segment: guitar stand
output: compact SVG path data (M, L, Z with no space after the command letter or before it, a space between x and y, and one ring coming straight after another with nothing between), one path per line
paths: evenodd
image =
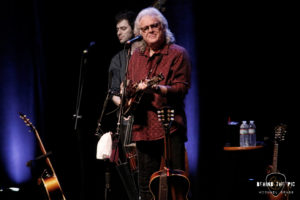
M50 151L44 155L39 156L34 159L35 160L29 160L26 164L26 166L31 167L32 166L32 162L34 161L38 161L47 157L51 155L53 153Z
M109 166L106 167L105 176L105 183L104 200L108 200L109 198L109 194L111 191L111 173L109 169ZM105 159L105 162L109 162L108 158L106 161Z
M110 167L114 167L121 181L123 187L129 200L138 200L138 192L133 173L130 168L129 162L125 161L122 161L126 158L125 154L124 157L119 157L119 156L124 154L124 150L122 145L120 142L120 135L118 134L114 134L113 137L113 147L114 151L110 160L112 159L115 164L114 166L107 166L105 174L105 184L106 182L105 190L105 194L109 194L110 190L110 182L111 180L109 170ZM106 200L110 199L108 195L105 195Z
M115 167L120 177L124 187L125 187L126 192L129 200L138 200L138 192L136 188L137 188L134 180L134 177L131 171L130 172L130 167L128 162L124 162Z
M33 177L45 177L51 176L46 168L45 163L42 163L39 161L44 160L49 157L53 153L50 151L43 155L37 156L35 159L31 160L29 160L26 164L26 166L30 168L32 173ZM40 183L38 179L38 186ZM36 178L39 179L41 178Z

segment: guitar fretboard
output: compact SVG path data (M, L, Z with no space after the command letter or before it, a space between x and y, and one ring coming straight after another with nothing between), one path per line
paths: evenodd
M273 166L272 164L273 168L273 172L277 172L278 160L278 147L279 145L275 142L274 146L273 159Z

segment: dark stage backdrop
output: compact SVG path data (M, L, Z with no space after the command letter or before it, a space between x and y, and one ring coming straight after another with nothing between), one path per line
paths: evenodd
M0 153L1 159L0 163L1 175L0 184L2 189L6 185L21 184L31 179L31 173L29 168L24 164L35 157L35 147L36 145L34 133L27 133L28 129L19 117L18 112L29 114L33 123L35 123L40 130L44 132L44 112L45 104L44 100L46 79L45 81L45 66L43 50L43 40L41 36L40 19L38 15L38 5L31 3L26 3L11 1L5 1L1 3L1 33L0 74L0 107L1 113L0 122Z
M247 182L249 178L260 181L266 166L271 163L273 129L279 122L287 123L289 128L287 140L280 150L280 167L290 181L295 181L295 159L288 156L295 152L296 116L297 103L296 73L292 71L296 67L295 26L294 5L256 2L208 3L176 0L165 2L166 9L165 14L179 44L187 48L190 54L193 66L193 85L187 100L187 107L189 126L189 141L187 145L190 160L191 174L191 192L193 199L239 199L239 192L252 183ZM104 172L111 167L95 158L97 139L94 134L97 120L100 115L107 89L107 72L111 57L122 48L119 44L115 32L114 15L122 9L139 10L153 4L153 1L134 1L108 2L104 3L93 1L41 1L34 0L25 2L19 1L1 1L0 91L0 196L10 186L22 187L20 196L33 198L29 192L34 191L32 173L25 163L40 154L35 137L18 117L18 112L24 112L37 127L47 150L52 152L51 158L67 199L104 199ZM257 154L236 155L224 154L222 149L225 139L226 123L229 116L234 121L255 120L257 125L258 140L264 141L266 145L262 151ZM81 55L93 40L96 44L89 49L88 63L83 70L84 84L80 112L82 116L76 127L74 117L76 104ZM126 195L114 170L111 190L120 197ZM103 118L103 132L114 129L116 121L113 115ZM249 199L257 196L257 188L247 190ZM248 158L256 163L252 165L246 162ZM111 104L108 109L114 109Z

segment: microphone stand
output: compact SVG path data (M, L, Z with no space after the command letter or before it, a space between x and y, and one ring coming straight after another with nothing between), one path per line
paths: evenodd
M102 109L101 114L97 122L97 126L95 136L99 137L100 138L103 134L103 130L102 132L101 126L103 124L101 124L103 116L107 106L107 104L109 100L109 98L111 94L112 93L110 89L111 85L111 73L109 73L108 86L108 91L105 99L103 105ZM101 132L102 133L99 133L99 129Z
M120 162L119 165L115 166L126 190L129 200L138 200L138 193L134 179L134 177L130 169L129 164L126 159L123 163L120 158ZM131 52L131 44L128 49L126 57L125 74L122 82L123 84L123 88L121 94L121 101L119 107L118 119L116 131L117 143L119 147L119 142L121 135L120 136L121 126L121 122L123 126L122 116L123 118L123 106L125 101L127 84L127 77L129 61L130 56ZM123 144L121 144L122 152L124 154L124 158L127 159L126 150ZM129 46L127 45L129 44L124 44L124 49Z
M127 76L129 61L129 57L131 50L131 46L130 46L127 53L126 57L125 74L122 83L123 83L123 87L122 92L120 90L121 98L121 99L119 107L118 120L117 122L116 135L118 141L120 137L121 123L122 118L123 114L123 107L125 100L125 94L127 86ZM126 47L126 43L124 46L124 50ZM123 152L125 152L124 149Z
M85 199L85 175L84 158L84 154L82 150L83 146L81 139L80 133L78 127L79 118L80 119L82 119L82 115L80 115L80 109L82 96L84 83L84 76L86 71L88 60L88 52L89 48L86 49L82 51L81 57L79 73L79 77L77 95L76 105L75 109L75 113L73 116L74 120L75 118L74 129L75 134L76 132L77 138L77 148L79 152L80 172L80 177L81 181L80 187L80 191L79 196L80 194L80 199L83 200ZM89 47L91 46L92 42Z
M96 131L94 135L98 137L100 139L104 133L102 129L101 128L101 124L104 113L106 109L109 98L111 94L111 89L110 91L111 83L111 73L109 73L108 86L108 91L105 99L103 105L101 113L99 118L97 122L97 126ZM104 200L108 200L109 198L109 194L111 190L110 184L111 180L111 173L109 169L109 159L105 159L107 160L104 160L104 164L108 166L105 167L105 187L104 196ZM101 133L98 132L101 131Z
M89 45L87 49L83 50L81 57L80 67L79 76L78 86L77 97L76 104L75 113L73 116L73 118L75 118L74 130L77 131L78 119L82 119L82 116L79 114L81 102L83 88L84 82L84 78L82 74L84 69L86 69L87 64L87 60L88 54L90 48L95 45L95 43L93 40Z
M111 88L111 80L112 76L110 72L109 74L108 85L108 91L105 99L103 105L101 113L99 118L97 122L97 126L95 136L99 137L100 139L103 134L103 132L101 129L101 125L102 119L106 109L108 101L109 101L111 94L113 94L110 88ZM111 160L115 161L115 158L118 151L117 150L119 141L120 131L121 120L122 112L122 101L124 94L124 90L123 93L121 95L121 101L119 107L118 119L117 123L116 134L115 132L112 136L113 146L116 145L113 157L113 159ZM108 200L110 195L109 194L111 191L110 184L111 186L111 173L109 167L110 162L108 158L107 160L104 161L104 164L108 166L105 167L105 183L104 200ZM128 61L129 60L127 57L126 71L127 71ZM98 132L101 131L101 133ZM116 143L115 141L116 138Z
M73 118L75 118L74 130L76 131L77 129L78 123L78 119L80 119L83 117L79 114L81 103L82 94L84 82L84 78L82 74L83 69L85 69L87 64L87 60L88 50L86 50L88 49L84 50L81 56L81 58L79 74L78 88L77 93L77 99L76 103L75 114L74 113Z

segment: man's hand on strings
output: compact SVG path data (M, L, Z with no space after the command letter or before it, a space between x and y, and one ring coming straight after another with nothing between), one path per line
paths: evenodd
M148 85L149 79L145 79L145 80L139 82L136 89L137 91L144 90L145 91L147 89Z

